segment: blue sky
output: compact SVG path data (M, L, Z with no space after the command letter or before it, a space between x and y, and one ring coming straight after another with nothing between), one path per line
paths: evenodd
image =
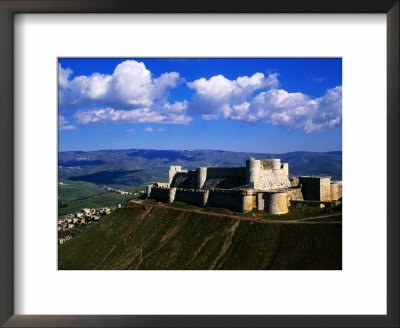
M59 151L142 148L147 149L212 149L272 153L280 153L292 151L330 151L342 149L342 63L338 58L301 59L289 58L246 58L183 59L127 58L59 58Z

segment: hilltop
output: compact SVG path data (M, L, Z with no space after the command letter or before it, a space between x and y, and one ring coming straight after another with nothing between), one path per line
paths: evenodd
M280 221L274 223L264 222L260 219L243 219L222 215L178 209L165 206L153 206L144 204L118 209L68 242L59 246L59 269L83 270L96 269L106 270L157 269L191 269L196 270L219 269L237 270L242 269L341 269L342 235L342 223L314 222L294 223Z
M154 181L168 181L168 170L170 165L179 165L186 169L194 169L201 166L226 167L235 167L242 166L249 157L262 158L279 158L284 162L289 163L290 171L292 176L309 175L326 175L331 176L333 180L340 180L342 176L342 151L326 152L293 152L281 154L270 154L243 152L236 152L217 150L165 150L143 149L130 149L128 150L104 150L84 152L78 151L60 152L58 161L59 169L59 177L73 181L84 181L96 184L103 184L117 186L128 186L149 184Z

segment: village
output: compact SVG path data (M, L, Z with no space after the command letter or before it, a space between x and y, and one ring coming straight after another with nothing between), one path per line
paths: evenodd
M123 195L138 195L138 193L136 192L132 193L132 192L125 191L118 188L111 187L109 186L104 185L100 188L108 192L112 192L117 193ZM144 193L144 191L139 191L142 193Z
M63 216L58 219L58 244L62 244L71 239L72 237L80 232L80 228L85 227L89 224L92 224L97 222L103 217L109 214L117 208L122 208L121 203L116 207L106 207L90 209L91 208L84 208L81 212L69 214Z

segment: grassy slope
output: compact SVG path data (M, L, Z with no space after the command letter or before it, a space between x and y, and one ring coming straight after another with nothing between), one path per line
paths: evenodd
M86 174L72 175L67 178L73 181L84 181L96 184L104 184L109 186L124 187L135 185L145 185L155 181L168 181L168 171L164 170L154 169L128 170L115 170L116 165L109 164L107 167L102 166L96 167L97 166L76 170L76 173L81 172ZM97 170L101 168L101 172ZM89 173L86 171L89 170ZM59 170L60 174L61 170ZM61 174L65 174L65 172Z
M59 200L64 201L69 201L81 198L89 197L95 195L99 194L104 192L97 185L92 183L81 181L72 181L64 179L60 179L65 185L58 185L58 192Z
M58 216L62 215L80 212L84 208L89 208L112 207L116 206L119 204L125 205L131 199L136 198L132 195L124 195L113 193L106 193L97 195L82 199L72 200L74 201L67 202L63 205L64 207L59 208Z
M341 224L292 225L264 224L211 217L206 214L195 214L175 211L167 208L154 208L149 212L141 207L119 209L103 219L65 244L59 246L59 269L207 269L341 269Z

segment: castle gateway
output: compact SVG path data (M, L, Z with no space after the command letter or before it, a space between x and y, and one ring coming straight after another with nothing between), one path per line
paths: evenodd
M181 166L171 166L169 172L169 183L160 183L156 182L147 186L147 197L166 202L180 201L203 207L211 206L227 208L234 211L245 212L255 209L274 214L287 214L291 201L312 201L324 203L340 200L342 196L342 181L331 181L331 177L313 176L305 176L289 179L289 163L281 163L281 159L260 159L250 158L246 163L246 167L200 167L195 170L182 170Z

